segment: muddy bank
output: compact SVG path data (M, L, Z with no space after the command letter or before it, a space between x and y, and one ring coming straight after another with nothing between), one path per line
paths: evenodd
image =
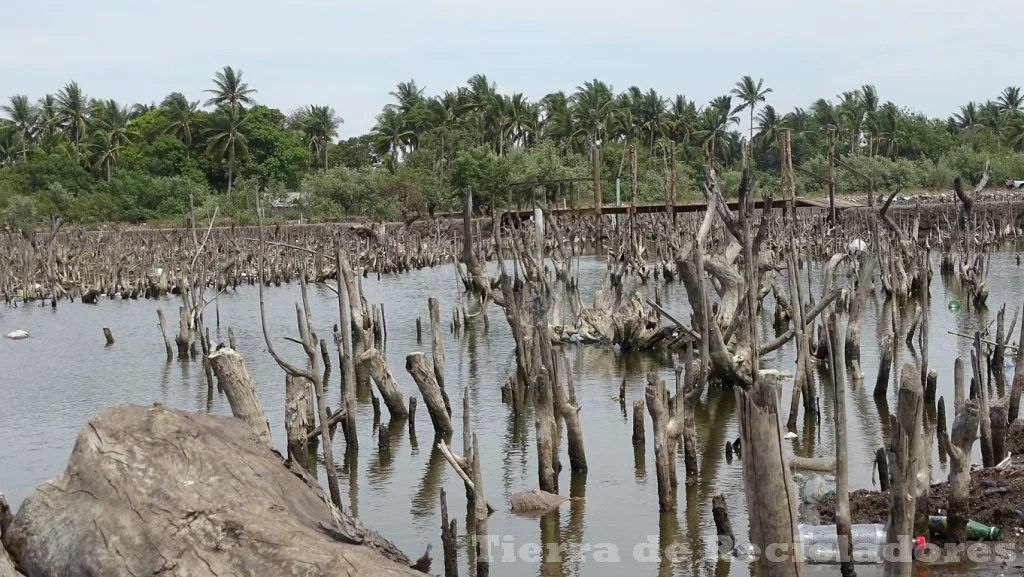
M1024 467L1020 463L1003 470L992 468L974 470L972 474L970 496L970 519L991 526L1000 527L1003 531L1003 540L1024 545ZM859 490L849 493L852 524L873 523L887 523L889 498L888 492ZM934 515L945 515L948 498L948 484L943 482L931 485L929 500L929 514ZM817 506L822 524L835 524L835 496L830 496Z

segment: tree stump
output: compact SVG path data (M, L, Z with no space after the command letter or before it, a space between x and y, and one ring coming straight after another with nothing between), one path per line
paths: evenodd
M223 348L210 354L209 359L218 380L219 386L223 389L231 407L233 415L249 424L268 448L272 448L272 443L268 421L260 403L253 380L246 369L243 358L238 352L228 348Z

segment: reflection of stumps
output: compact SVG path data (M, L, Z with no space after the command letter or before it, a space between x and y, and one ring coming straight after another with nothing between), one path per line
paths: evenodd
M633 408L633 426L632 441L634 445L645 445L645 430L644 415L645 403L643 399L634 401Z
M720 494L713 497L712 504L712 512L717 534L719 539L719 544L728 544L730 549L734 546L735 541L724 494Z
M106 346L112 346L115 342L114 338L110 329L104 326L103 332L106 342Z

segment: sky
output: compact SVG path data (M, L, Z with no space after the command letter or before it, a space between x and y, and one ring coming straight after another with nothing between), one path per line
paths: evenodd
M601 79L620 92L634 85L670 96L680 93L701 104L729 91L743 74L762 79L773 90L767 101L782 112L868 84L876 85L880 98L944 119L969 100L995 99L1005 86L1024 84L1024 45L1019 31L1024 20L1024 3L1019 0L867 0L836 2L817 0L733 0L729 2L668 0L391 0L382 2L343 0L234 0L157 2L145 0L39 0L3 5L0 32L8 53L0 62L0 102L20 93L35 99L58 90L68 81L76 80L89 96L128 102L156 103L173 90L204 101L214 73L226 65L242 70L259 103L289 111L310 104L330 104L343 119L341 138L367 133L398 82L413 79L431 95L456 88L474 74L484 74L504 92L521 92L533 100L556 90L571 92L586 80Z

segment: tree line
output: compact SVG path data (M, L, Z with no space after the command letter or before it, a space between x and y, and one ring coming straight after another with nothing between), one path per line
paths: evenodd
M777 188L779 166L777 135L784 129L791 131L800 195L820 192L829 145L849 165L873 178L881 189L949 189L955 175L976 181L987 159L992 162L994 180L1024 177L1024 93L1010 85L993 100L966 103L945 119L933 118L883 99L871 84L782 113L770 103L772 90L763 80L744 75L729 91L702 105L682 95L669 96L633 86L619 92L599 79L583 82L573 93L553 92L533 102L521 93L504 94L485 75L473 75L458 89L431 96L413 80L398 83L369 134L338 139L343 120L330 105L308 105L286 113L257 103L258 92L244 80L242 71L227 66L216 73L203 101L174 92L157 103L125 105L112 99L90 98L75 81L34 101L26 95L14 95L0 109L0 211L8 224L33 225L57 215L76 223L180 220L191 200L207 215L213 211L237 222L251 222L256 191L273 198L299 191L299 202L281 217L393 219L458 207L456 189L471 186L482 210L540 194L555 202L591 202L592 161L599 159L606 203L614 200L615 179L629 180L628 148L637 149L638 202L661 201L675 178L681 197L697 195L704 163L710 155L718 165L726 185L737 179L741 151L747 145L764 189ZM861 192L864 184L840 170L839 192Z

